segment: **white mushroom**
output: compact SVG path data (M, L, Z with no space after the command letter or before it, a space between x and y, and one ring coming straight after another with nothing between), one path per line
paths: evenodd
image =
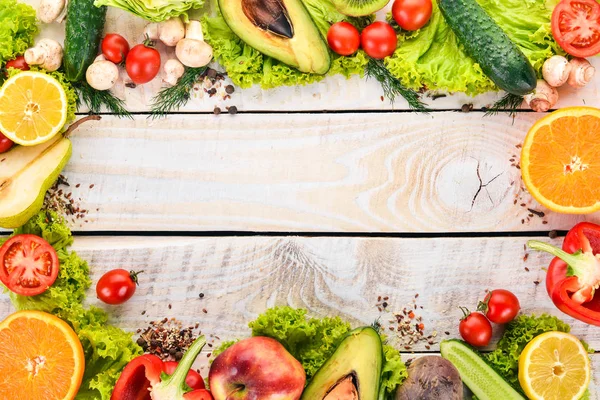
M56 71L61 66L63 55L63 50L61 46L57 41L50 39L42 39L32 48L27 49L24 54L24 57L27 64L32 65L38 65L47 70L48 71Z
M51 23L55 21L60 22L63 20L66 15L66 0L41 0L40 4L37 11L37 15L41 22L46 23Z
M175 86L185 71L184 65L179 61L175 59L170 59L165 62L163 69L164 73L163 81L171 86Z
M102 91L107 90L113 87L119 78L119 71L117 65L107 60L98 60L91 64L86 71L86 80L91 87L97 90Z
M537 112L545 112L555 106L558 100L558 91L543 80L538 80L536 88L532 93L525 96L524 99L528 106L533 110Z
M167 46L172 47L185 37L186 30L183 21L178 17L174 17L159 23L151 23L146 26L144 30L144 36L152 40L160 40Z
M560 87L566 83L570 73L572 67L568 60L564 57L559 55L555 55L546 60L543 66L542 71L544 80L552 87Z
M577 88L583 87L589 83L592 79L595 73L595 69L586 59L580 58L573 58L569 63L571 66L571 70L567 82L571 86Z
M206 66L212 60L213 54L212 47L203 41L202 27L200 22L196 20L192 20L187 25L185 38L178 42L176 48L176 54L181 63L189 67L196 68Z

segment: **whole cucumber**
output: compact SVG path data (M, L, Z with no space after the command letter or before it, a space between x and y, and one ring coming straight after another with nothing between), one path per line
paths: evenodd
M92 64L98 53L99 47L103 32L107 10L106 6L98 7L94 7L94 0L68 0L65 34L65 43L63 64L66 77L71 82L84 81L87 68Z
M526 56L475 0L438 0L439 7L448 24L464 47L467 54L479 64L483 72L500 88L511 94L522 96L531 92L535 89L537 81L536 73Z

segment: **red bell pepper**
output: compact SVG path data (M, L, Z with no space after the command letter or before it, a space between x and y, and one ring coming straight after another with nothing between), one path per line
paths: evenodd
M165 366L162 360L154 355L144 355L137 357L127 364L118 380L112 393L111 400L214 400L210 392L204 389L189 390L185 382L194 361L206 343L205 337L201 336L192 344L171 375L164 373Z
M546 288L554 304L563 312L577 319L590 324L600 326L600 295L596 291L600 285L600 225L589 223L579 223L569 231L563 243L562 250L549 244L537 241L527 242L530 248L547 252L555 256L549 266L546 278Z

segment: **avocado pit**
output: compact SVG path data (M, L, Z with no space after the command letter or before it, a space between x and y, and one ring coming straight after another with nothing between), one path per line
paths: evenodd
M242 0L242 8L245 15L256 27L290 39L294 37L294 30L287 10L284 4L279 0Z
M359 400L360 398L358 392L358 384L355 373L348 375L340 380L333 386L331 390L322 400Z

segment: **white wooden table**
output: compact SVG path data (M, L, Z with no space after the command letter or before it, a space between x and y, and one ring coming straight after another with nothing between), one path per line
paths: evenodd
M435 111L427 115L410 113L402 100L393 107L381 99L381 90L375 82L357 79L330 78L312 86L264 91L257 88L236 92L230 101L218 103L214 99L196 97L179 113L158 121L147 118L148 101L161 85L160 79L132 90L120 84L114 91L125 99L129 109L140 113L131 121L105 115L101 121L86 124L73 136L74 154L65 171L74 195L89 212L88 222L72 225L78 236L72 248L91 263L94 282L108 269L144 269L137 295L124 305L110 308L114 323L129 330L145 327L150 321L173 316L185 322L200 322L203 332L215 334L224 340L248 335L247 323L268 307L285 304L309 309L313 316L339 315L357 325L390 318L376 308L377 296L390 296L388 310L395 311L410 303L416 294L428 331L436 330L439 337L456 337L461 305L473 307L486 289L507 288L519 296L524 313L551 313L572 324L574 333L600 349L600 329L569 319L554 307L545 291L544 274L551 257L535 253L525 257L524 243L531 238L546 240L550 229L567 230L581 220L600 222L600 214L583 217L560 215L544 210L524 191L520 178L518 145L541 114L521 112L514 119L506 115L485 118L482 112L458 113L463 103L473 103L476 110L499 98L495 93L474 98L456 95L428 102ZM106 30L124 33L131 43L139 41L145 22L111 8ZM562 90L560 105L600 105L600 78L581 91ZM213 106L237 105L239 115L212 115ZM62 37L61 25L44 26L42 36ZM437 343L428 350L420 343L404 356L440 351ZM0 319L13 311L6 295L0 298ZM596 383L600 382L600 354L593 355ZM528 208L545 212L545 217L530 217ZM103 307L90 291L89 302Z

